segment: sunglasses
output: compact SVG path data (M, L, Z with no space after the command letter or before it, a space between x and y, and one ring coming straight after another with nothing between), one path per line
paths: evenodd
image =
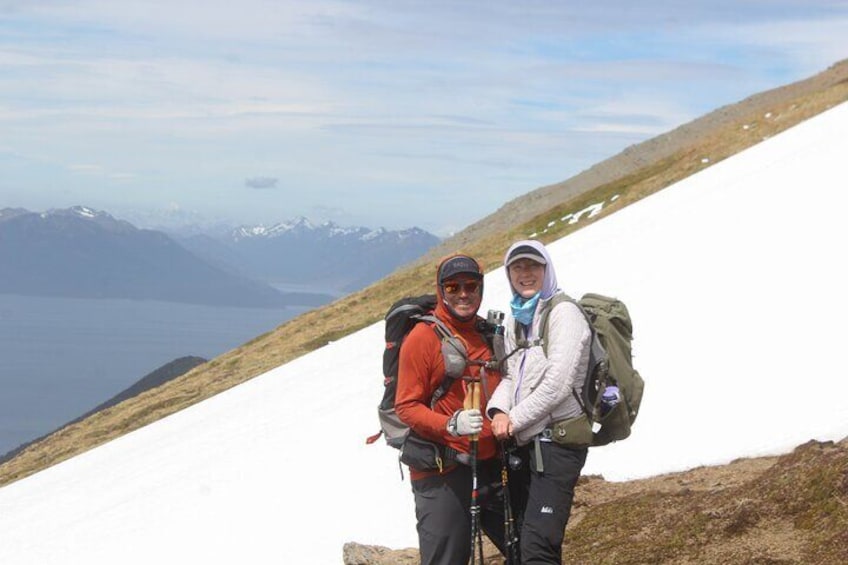
M452 295L457 294L463 291L467 292L469 294L475 294L480 288L482 284L478 281L468 281L463 283L455 282L449 282L443 283L442 287L445 293Z

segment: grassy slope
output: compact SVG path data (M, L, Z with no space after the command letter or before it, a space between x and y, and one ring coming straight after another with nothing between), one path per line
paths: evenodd
M640 167L633 158L629 166L618 166L607 182L580 190L584 192L574 195L567 182L539 189L526 196L527 206L522 207L519 200L511 202L498 215L481 221L439 247L439 255L459 248L480 258L484 265L496 266L510 242L539 231L541 241L552 241L586 224L588 219L572 226L560 222L545 231L548 222L618 193L620 197L591 222L621 208L848 99L848 60L807 81L758 95L733 106L720 109L661 138L676 141L673 148L645 154L661 157ZM381 319L387 307L399 297L431 290L436 255L396 272L365 289L288 322L166 384L67 427L34 444L0 467L0 486L29 475L212 396ZM623 152L638 156L641 145ZM644 147L656 149L656 143L646 142ZM709 156L710 164L702 163L703 156ZM498 226L486 230L480 226Z

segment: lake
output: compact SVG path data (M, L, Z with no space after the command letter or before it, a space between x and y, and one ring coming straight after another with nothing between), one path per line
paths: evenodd
M219 307L152 301L39 297L0 294L0 455L56 429L112 397L159 367L179 357L191 355L211 359L273 329L284 322L310 309L306 307L271 309Z

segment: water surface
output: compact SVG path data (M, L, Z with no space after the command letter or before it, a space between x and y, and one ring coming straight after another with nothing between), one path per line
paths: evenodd
M274 309L219 307L152 301L40 297L0 294L0 455L24 443L51 431L100 404L159 367L179 357L192 355L210 359L273 329L287 320L310 309L306 307Z

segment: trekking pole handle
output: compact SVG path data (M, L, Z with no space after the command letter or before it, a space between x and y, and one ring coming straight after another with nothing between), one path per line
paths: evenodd
M473 409L480 409L480 400L481 384L479 379L473 379L468 384L465 397L463 404L463 408L466 410ZM470 441L477 441L479 437L479 434L474 434L470 436Z

